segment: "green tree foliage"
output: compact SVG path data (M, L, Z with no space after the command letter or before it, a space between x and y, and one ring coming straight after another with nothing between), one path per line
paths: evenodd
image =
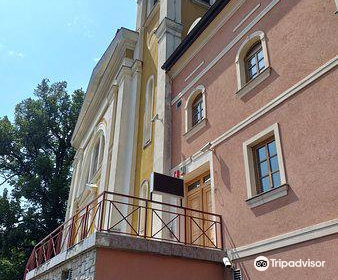
M11 280L22 279L25 264L34 245L61 224L64 220L66 205L71 177L71 164L75 153L71 145L71 138L84 98L83 90L76 90L72 95L68 94L66 81L52 84L46 78L36 87L34 99L30 98L23 101L15 107L15 118L13 123L6 117L0 118L0 176L1 184L7 183L13 188L10 198L6 190L0 200L0 280Z

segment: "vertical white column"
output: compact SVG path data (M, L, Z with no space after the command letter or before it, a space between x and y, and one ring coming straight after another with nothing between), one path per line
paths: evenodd
M123 194L132 195L134 190L136 158L136 150L139 107L140 78L140 62L135 61L131 66L123 65L121 71L117 79L118 87L118 97L116 111L116 121L112 154L111 173L111 184L113 187L114 192ZM129 207L121 204L117 204L119 209L125 217L127 215ZM125 221L117 227L123 232L130 231L130 229ZM113 215L113 223L122 218L121 214L116 210ZM114 200L124 202L129 202L129 199L123 199L115 195Z
M170 80L167 74L161 67L178 46L181 41L181 35L183 28L181 24L181 0L171 1L173 0L161 0L160 15L160 24L156 32L158 40L158 63L157 84L156 107L156 112L160 119L155 122L154 143L154 171L163 174L168 174L171 166L171 89ZM170 203L170 198L165 196L155 195L153 200ZM164 224L159 220L154 222L153 229L153 233L157 232ZM161 231L156 237L169 239L171 237L168 231ZM171 220L171 216L162 212L159 212L162 220L167 223ZM164 210L170 210L163 207L157 204L157 208Z

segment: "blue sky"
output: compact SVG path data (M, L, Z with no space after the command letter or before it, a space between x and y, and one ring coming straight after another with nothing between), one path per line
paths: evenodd
M69 89L73 90L81 87L86 88L93 68L114 36L118 28L123 26L131 29L135 29L136 13L136 0L44 0L0 0L0 116L7 115L12 118L14 111L15 104L24 99L31 96L36 85L44 78L49 78L51 82L64 80L68 82Z
M33 91L36 86L44 78L49 78L51 82L67 80L69 90L80 88L86 89L93 68L113 38L118 28L123 26L134 30L136 19L136 0L44 0L0 0L0 116L8 115L13 120L15 105L25 98L33 96ZM0 186L0 195L3 190Z

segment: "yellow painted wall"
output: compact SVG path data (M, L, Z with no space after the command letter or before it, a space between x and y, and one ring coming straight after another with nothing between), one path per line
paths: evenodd
M207 8L202 6L195 3L190 0L182 0L182 23L183 27L182 38L183 40L185 38L191 25L197 18L201 17L206 13L207 9Z
M159 8L150 21L146 23L144 35L143 58L143 67L141 87L139 120L138 133L137 154L135 178L134 195L138 197L140 196L140 188L142 183L146 180L150 180L151 173L153 172L154 144L154 123L152 126L152 141L147 147L143 148L143 134L144 120L145 106L146 88L148 80L154 74L154 99L153 116L156 115L157 76L158 66L158 40L155 34L155 31L159 25ZM189 0L182 0L182 24L184 25L183 38L185 37L191 24L199 17L203 16L207 9L193 3ZM133 227L137 229L138 218L137 211L133 216ZM148 226L148 231L150 228L150 223Z
M153 169L154 145L154 123L152 126L152 141L147 147L143 148L143 132L144 122L145 104L146 88L148 79L154 74L154 100L153 115L155 115L157 86L158 52L158 47L156 35L154 33L159 24L159 9L145 28L144 36L143 57L143 67L141 87L140 105L139 124L137 151L136 173L135 184L135 195L139 197L140 186L144 180L149 180ZM150 49L147 47L150 46Z
M149 180L153 169L154 145L154 139L145 149L143 146L143 131L144 123L145 103L146 87L148 79L153 75L155 84L154 99L153 116L157 114L155 110L156 106L157 83L158 57L158 39L154 33L159 24L159 8L155 13L150 21L146 23L144 35L143 58L143 65L142 80L140 102L139 125L137 151L136 173L135 182L135 189L134 187L135 196L139 196L140 192L140 186L144 180ZM207 9L188 0L182 0L182 23L184 27L183 32L183 37L185 37L191 24L199 17L203 16ZM152 136L154 135L154 124L152 126L153 131Z

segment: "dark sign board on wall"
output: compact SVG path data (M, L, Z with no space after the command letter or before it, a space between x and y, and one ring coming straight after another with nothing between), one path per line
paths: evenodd
M166 194L172 195L180 197L184 197L184 181L181 179L153 172L151 176L151 183L150 190L151 188L151 193Z

